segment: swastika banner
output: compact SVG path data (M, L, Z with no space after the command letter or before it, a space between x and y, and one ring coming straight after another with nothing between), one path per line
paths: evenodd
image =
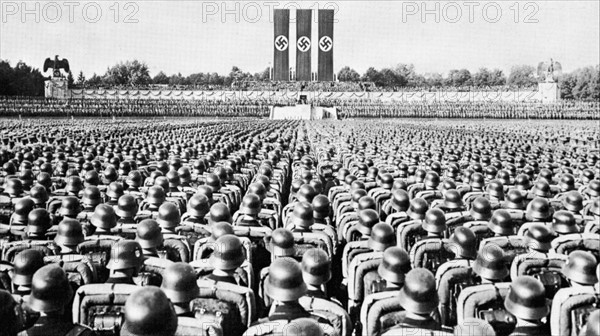
M275 81L289 81L289 52L290 48L289 35L289 29L290 13L288 9L274 9L274 38L273 42L274 48L274 54L273 77Z
M333 81L333 55L334 37L333 33L334 19L334 10L318 10L319 35L319 39L317 43L319 48L318 55L318 81Z
M305 10L297 10L296 13L297 33L296 52L296 81L311 81L311 65L312 43L311 39L312 21L312 10L307 9Z

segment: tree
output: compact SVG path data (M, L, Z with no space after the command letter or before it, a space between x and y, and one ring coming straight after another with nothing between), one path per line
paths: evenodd
M398 86L408 86L415 87L420 85L419 81L421 80L417 75L413 64L397 64L392 70L394 71Z
M152 79L152 83L155 84L168 84L169 82L169 77L162 71L161 71Z
M426 83L426 85L430 87L442 87L444 83L442 74L438 73L429 73L431 74L427 74L424 76Z
M86 84L91 87L99 87L103 85L103 79L95 73L86 81Z
M572 93L575 98L581 100L598 100L600 97L599 67L593 67L585 67L585 68L576 70L574 74L576 77L576 81L574 86L572 89Z
M535 76L535 67L528 65L519 65L511 67L511 71L507 81L508 84L519 87L530 87L536 84L537 80Z
M375 83L375 85L379 86L383 86L384 84L382 80L382 77L379 71L372 67L371 67L366 70L366 71L364 75L362 76L362 80L366 82L371 82Z
M490 86L501 86L506 85L506 77L503 72L503 71L498 69L494 69L491 74L491 81Z
M71 71L69 71L67 75L67 84L68 88L73 88L74 82L74 78Z
M447 86L459 87L464 86L468 86L472 84L471 76L470 72L466 69L462 69L458 70L455 69L450 71L445 81Z
M152 80L149 74L148 66L144 63L135 60L133 61L128 61L124 63L122 62L108 69L104 77L104 83L111 85L139 86L149 84Z
M10 63L6 61L0 61L0 95L40 96L44 96L44 81L46 78L42 75L38 69L35 69L20 61L16 64L14 68L10 66Z
M559 85L560 95L561 99L568 99L570 100L575 98L573 94L573 88L576 86L577 78L573 73L568 73L570 74L565 74L561 77L559 81Z
M337 77L339 81L344 82L356 82L360 81L360 75L353 69L348 66L346 66L341 69L340 70Z
M80 71L78 75L76 83L78 84L76 85L84 86L86 81L86 79L82 71Z

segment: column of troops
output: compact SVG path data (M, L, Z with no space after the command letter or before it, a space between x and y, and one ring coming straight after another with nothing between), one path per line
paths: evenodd
M600 196L598 130L572 123L546 128L533 124L515 128L500 122L490 125L464 122L431 124L413 122L343 121L336 124L294 121L148 122L114 123L91 119L65 123L34 120L19 128L19 120L0 121L1 128L12 132L0 134L0 335L366 335L599 335L600 331ZM589 134L577 143L562 141L567 134Z
M5 97L0 99L0 115L14 117L93 117L152 117L175 116L212 117L269 117L271 105L295 105L296 98L284 99L246 99L236 98L220 100L150 99L81 99L59 100L30 97L13 98ZM338 107L340 117L345 119L350 118L479 118L506 119L576 119L581 120L600 119L599 102L584 102L564 101L552 104L546 104L527 102L506 102L500 101L478 102L389 102L377 100L345 99L324 99L318 98L308 102L317 105Z

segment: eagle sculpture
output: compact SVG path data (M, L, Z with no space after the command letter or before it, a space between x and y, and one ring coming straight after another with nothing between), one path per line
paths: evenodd
M62 77L62 75L59 69L63 69L68 73L70 70L69 64L67 59L58 60L58 55L56 55L54 59L54 60L47 58L44 63L44 72L45 72L50 68L54 69L53 70L53 77Z
M551 59L550 62L540 62L538 65L537 74L541 81L550 82L557 82L560 78L562 74L562 67L560 63L556 62Z

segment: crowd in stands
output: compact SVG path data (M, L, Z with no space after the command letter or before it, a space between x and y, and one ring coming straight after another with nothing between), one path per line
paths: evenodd
M110 120L95 118L68 120L34 118L26 120L0 119L0 335L252 336L256 335L367 336L417 335L458 336L593 336L600 335L600 128L584 121L411 120L275 121L239 119L208 120L191 118Z
M76 99L62 100L33 97L0 97L0 116L16 117L57 116L140 117L186 116L203 117L269 117L270 105L286 106L296 104L297 98L235 98L222 100L150 99ZM312 100L307 102L319 106L337 107L340 118L396 118L407 117L430 118L490 118L513 119L600 119L600 102L561 101L551 104L528 102L495 101L483 102L434 102L387 101L379 99L334 99L318 98Z

